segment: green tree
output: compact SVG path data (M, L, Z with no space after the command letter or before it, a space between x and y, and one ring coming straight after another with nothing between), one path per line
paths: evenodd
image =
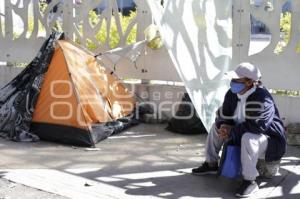
M92 40L87 40L87 45L88 49L93 50L95 50L100 44L104 44L104 43L107 39L107 23L106 19L103 19L103 21L99 31L98 32L95 36L96 40L100 43L96 44L91 41ZM117 28L116 21L115 17L112 17L111 22L110 30L109 32L110 42L109 44L110 48L116 48L120 43L120 36ZM132 20L136 17L136 12L131 12L129 16L123 16L120 12L119 15L122 30L123 34L127 29ZM137 30L137 25L134 25L134 26L126 39L126 44L132 44L136 42ZM95 11L90 11L89 14L89 20L90 24L94 26L100 22L99 16L97 15ZM82 34L82 26L80 26L79 30ZM80 44L79 40L77 38L76 42Z

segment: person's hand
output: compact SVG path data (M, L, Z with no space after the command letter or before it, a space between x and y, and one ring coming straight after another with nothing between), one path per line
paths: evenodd
M220 126L220 129L218 129L218 134L221 139L226 140L229 138L230 132L232 127L231 125L223 124Z

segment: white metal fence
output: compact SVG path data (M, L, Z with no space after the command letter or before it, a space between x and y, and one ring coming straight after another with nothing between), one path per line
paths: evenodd
M17 75L22 71L22 68L13 67L9 67L0 65L0 88L2 88L5 84L9 82Z
M117 44L113 47L122 47L127 45L126 41L132 32L135 36L136 41L145 40L144 31L152 22L152 18L145 0L135 0L136 8L136 13L129 23L128 27L122 27L122 18L119 14L117 0L81 0L67 0L63 1L59 0L52 0L50 4L38 4L39 0L6 0L0 2L0 61L23 62L28 62L33 59L42 43L51 32L53 28L61 28L64 32L67 38L84 46L94 43L93 53L99 53L111 49L112 40ZM175 81L180 81L179 77L170 60L166 49L154 50L145 47L137 61L136 68L134 64L125 58L121 59L117 66L116 72L119 77L141 79L153 79ZM95 16L89 12L98 8L105 1L107 7ZM103 31L101 39L96 39L96 35ZM113 64L108 62L107 67L113 68ZM57 6L56 12L52 12L55 6ZM162 73L162 69L169 72L167 73ZM114 25L115 31L111 32Z
M300 0L233 0L234 11L233 16L233 64L236 64L242 61L249 61L258 65L262 71L263 77L263 81L267 87L277 89L300 90L300 80L299 76L300 72L300 16ZM290 28L288 23L284 24L287 28L283 26L283 18L291 21ZM258 24L251 23L251 18L254 18ZM261 28L260 32L255 32L254 28ZM257 48L261 48L261 52L257 52ZM259 35L268 35L269 37L263 37ZM280 48L280 53L275 51L279 48ZM251 52L251 50L256 50L256 53Z
M116 26L116 37L120 39L117 46L125 46L127 38L131 31L136 30L136 41L140 41L144 39L144 29L152 23L152 17L147 4L145 0L135 0L137 7L136 16L132 18L130 24L125 29L121 24L122 19L118 13L117 0L109 0L106 8L102 13L98 15L98 19L92 22L88 14L100 5L105 0L54 0L49 4L42 4L45 6L39 6L39 0L2 0L0 4L0 61L27 62L33 58L44 40L50 33L53 27L61 26L67 37L84 45L88 42L93 42L95 46L94 52L97 53L110 49L110 44L111 40L110 33L111 26ZM242 61L250 61L259 65L263 74L263 80L268 87L278 89L300 90L300 80L299 76L300 72L300 56L299 52L300 46L300 0L232 0L233 6L233 32L232 36L233 58L232 62L233 66ZM137 63L138 69L135 69L132 63L125 59L120 62L117 73L119 76L129 78L150 79L169 80L180 81L165 49L156 51L146 48ZM255 18L259 23L264 25L270 32L269 37L256 37L251 33L251 29L255 28L251 22L251 18ZM280 26L282 14L289 12L291 19L291 26L286 33L282 31L282 27ZM277 46L283 43L283 38L284 34L290 35L288 41L284 44L282 52L278 53L273 53ZM102 26L106 28L106 37L100 41L95 38ZM58 6L57 12L53 12L54 6ZM257 48L263 49L259 53ZM218 0L209 0L213 2ZM168 71L167 73L161 71Z

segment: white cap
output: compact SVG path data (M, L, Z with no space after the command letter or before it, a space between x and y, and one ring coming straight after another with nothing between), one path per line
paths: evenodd
M255 81L259 80L261 78L261 74L259 69L257 67L250 63L246 62L242 63L240 63L236 69L234 71L230 71L224 74L233 79L247 78L251 79Z

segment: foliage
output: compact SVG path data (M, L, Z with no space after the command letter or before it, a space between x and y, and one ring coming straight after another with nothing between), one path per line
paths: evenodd
M277 45L274 51L274 53L278 54L282 52L284 48L288 43L290 39L291 23L291 13L289 12L284 12L286 13L281 13L280 22L280 40Z
M283 48L287 45L290 40L291 26L292 19L291 12L284 12L286 13L281 13L280 26L280 32L282 35L282 40L279 42L274 51L275 53L279 53L283 51ZM299 43L297 48L297 52L300 53L300 43Z
M94 43L91 39L87 39L85 44L82 44L79 38L75 38L75 42L82 45L86 45L88 49L93 50L100 46L104 45L107 40L107 32L108 32L109 36L109 47L114 48L118 47L120 43L120 37L117 26L115 17L112 17L111 22L110 30L108 31L107 30L107 20L104 18L102 24L98 32L95 36L97 43ZM131 12L129 16L123 16L120 12L119 15L122 31L124 34L128 26L131 22L136 16L137 12ZM136 42L137 30L137 25L135 25L130 32L126 40L126 44L132 44ZM100 21L99 17L95 11L90 11L88 17L89 22L92 26L96 26ZM35 26L33 16L29 14L27 35L31 35L33 31ZM47 6L46 0L39 0L39 4L40 12L44 13L48 5ZM61 25L57 21L54 25L53 29L59 31L63 31ZM45 32L45 28L39 20L38 25L38 32ZM80 35L83 35L83 30L82 25L78 25L78 28ZM14 39L16 39L21 35L17 33L14 33Z
M285 43L288 43L290 37L291 25L291 14L290 12L286 12L281 14L280 27L280 31L284 33L284 38L283 38Z
M120 37L117 26L115 17L112 17L111 22L110 30L108 32L107 29L107 22L104 18L100 28L100 29L96 35L95 34L95 38L98 42L98 45L97 43L93 43L91 40L87 40L86 46L87 44L88 49L93 50L95 50L99 45L104 45L107 40L107 31L109 34L109 47L113 49L114 48L118 47L120 42ZM128 26L131 22L136 16L136 12L131 12L129 16L123 16L120 12L119 15L122 31L123 34L127 30ZM137 25L135 25L132 29L128 36L126 40L126 44L132 44L136 42L137 29ZM95 11L90 11L89 14L89 22L91 26L96 26L100 21L99 17ZM80 34L83 34L82 25L81 26L80 24L79 29ZM81 44L78 38L76 41L79 44Z
M44 13L47 7L47 1L45 0L39 0L39 9L41 13Z
M272 94L278 95L281 96L289 96L293 97L291 96L297 97L295 96L299 97L300 95L300 90L296 91L298 90L282 90L277 89L273 90L270 90Z

